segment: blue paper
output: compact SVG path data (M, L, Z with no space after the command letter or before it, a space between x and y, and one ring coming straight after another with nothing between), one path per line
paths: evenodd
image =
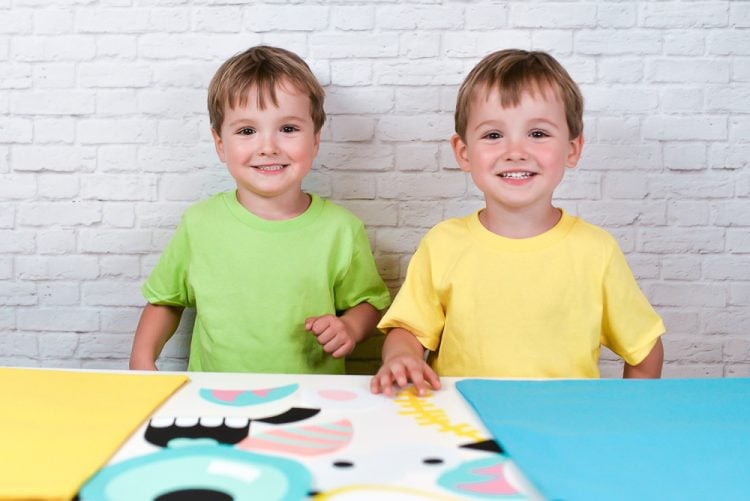
M485 426L529 479L547 499L569 501L750 499L750 379L596 380L512 381L467 379L456 383L457 388L474 408Z

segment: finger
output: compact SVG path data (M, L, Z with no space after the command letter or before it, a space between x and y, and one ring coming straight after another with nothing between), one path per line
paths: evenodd
M317 336L321 334L329 327L330 323L330 319L326 318L326 316L322 316L311 319L309 327L306 327L308 331L310 331Z
M426 367L424 374L427 381L433 389L437 390L441 388L441 384L438 375L431 367L427 366Z
M422 371L420 370L410 370L410 376L412 383L416 390L419 396L423 396L426 392L427 389L426 386Z
M354 347L354 343L347 339L342 344L342 345L333 352L332 355L335 358L345 357L353 351Z

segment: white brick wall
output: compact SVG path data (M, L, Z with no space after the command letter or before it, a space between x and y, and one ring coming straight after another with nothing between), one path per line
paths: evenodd
M233 185L213 151L205 108L206 85L218 65L231 55L259 42L284 46L304 56L326 88L328 118L320 155L305 187L348 206L366 222L381 273L395 292L411 255L424 231L440 219L473 211L481 205L480 193L456 167L448 146L456 89L469 69L487 52L511 46L547 50L558 56L581 85L587 101L584 157L578 170L569 173L557 196L559 205L609 229L619 240L643 288L667 322L666 376L750 376L750 4L739 0L693 1L481 1L448 0L266 1L214 0L146 1L0 0L0 365L125 368L132 336L143 300L138 291L187 205ZM164 368L183 368L191 313L165 352ZM621 365L608 353L602 363L604 375L616 375Z

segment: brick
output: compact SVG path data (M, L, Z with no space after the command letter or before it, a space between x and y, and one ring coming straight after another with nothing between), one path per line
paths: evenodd
M260 32L280 30L289 31L308 31L313 32L325 29L328 23L330 9L326 6L313 6L301 4L287 6L265 5L256 5L246 11L244 27L252 32Z
M36 231L20 230L11 230L0 230L0 253L12 253L27 254L33 252L35 248Z
M320 150L316 163L327 169L338 170L349 170L356 171L360 170L373 171L381 171L392 170L394 163L394 155L391 148L386 145L365 144L359 145L335 144L322 144Z
M0 197L5 200L25 200L33 198L37 190L37 179L31 175L23 174L17 175L0 175Z
M606 227L629 226L637 222L642 225L654 226L666 224L666 204L660 201L653 201L649 202L618 200L616 201L604 201L580 202L578 205L581 216L588 221L594 224Z
M725 201L716 201L711 203L712 222L718 226L743 227L750 226L750 221L748 218L750 215L750 201L742 200L729 200Z
M78 334L74 333L61 333L45 332L38 337L38 349L39 357L44 360L53 359L70 359L74 357L79 340ZM56 363L54 367L60 367Z
M372 81L372 60L363 60L335 60L330 63L332 81L338 86L368 86Z
M741 55L745 56L750 55L750 42L748 38L746 30L717 30L707 35L706 45L708 55Z
M394 32L385 32L368 34L343 32L339 34L319 33L314 33L309 36L310 54L313 58L328 58L332 59L341 58L386 57L398 57L398 34Z
M734 283L730 284L730 294L729 305L734 306L750 306L750 283L744 282L746 283Z
M573 51L573 32L568 30L538 30L531 33L531 48L534 50L541 50L550 52L553 56L566 55L570 55Z
M637 4L619 3L599 3L597 6L597 26L605 28L632 28L636 25L638 13L637 10Z
M127 143L149 143L156 135L156 125L153 120L137 119L112 119L108 120L100 119L90 119L78 121L77 132L79 140L84 144Z
M737 307L726 307L713 312L703 317L703 322L702 333L709 335L724 335L746 337L747 333L747 326L750 321L750 313L747 308Z
M577 168L584 170L654 170L660 168L661 158L661 148L655 144L616 145L612 144L590 144L584 148L584 152Z
M9 63L0 63L0 71L3 75L3 79L0 82L0 89L28 89L32 83L32 66L29 64L19 64L13 62Z
M749 165L750 159L750 146L741 144L712 143L709 147L709 164L712 169L741 169Z
M200 7L193 10L191 14L193 31L202 32L236 32L241 31L242 23L242 9L239 7ZM250 11L255 13L256 11Z
M750 5L744 3L734 2L730 4L730 26L740 28L746 28L750 27Z
M375 6L371 5L363 6L346 6L342 5L331 9L330 24L333 28L341 30L350 30L357 31L372 30L375 24Z
M728 6L726 2L717 2L696 2L691 4L691 9L678 2L653 2L640 5L640 25L653 28L713 28L726 26L728 22Z
M87 282L82 285L82 293L83 299L82 304L86 306L139 306L143 304L143 299L140 293L140 284L136 282L125 282L121 280L116 281L108 280L99 280L94 282Z
M506 28L508 24L508 18L509 6L501 4L491 4L493 5L483 4L478 5L466 4L464 15L465 29L470 31L479 30L492 30Z
M410 85L414 86L435 85L457 85L461 83L466 73L462 62L453 60L443 61L430 61L417 60L409 62L375 62L374 67L374 75L377 83L381 85Z
M437 173L416 173L382 174L377 180L377 193L379 197L386 199L414 200L427 199L450 198L463 195L466 190L466 178L462 173L441 172Z
M693 112L697 109L702 109L704 97L702 89L688 88L675 88L670 86L660 92L660 110L666 113Z
M80 187L78 177L66 174L50 174L46 175L40 175L37 177L39 185L38 190L40 197L53 200L58 199L71 199L76 197L79 193Z
M39 202L23 204L19 208L17 216L18 223L25 226L31 226L44 227L50 225L77 226L89 226L101 221L102 215L101 203L95 202L88 202L66 201L64 202Z
M509 28L493 30L487 32L481 31L470 32L460 31L449 31L443 34L442 41L442 50L445 55L452 58L460 58L469 57L475 59L466 62L463 74L467 74L471 67L487 54L502 47L528 47L531 43L531 30ZM461 84L462 79L455 83Z
M700 30L695 31L687 30L669 30L664 33L664 54L670 56L703 56L705 52L706 41L704 32Z
M462 28L464 18L461 6L445 5L434 6L406 5L401 4L392 6L388 5L379 7L376 11L376 26L383 30L448 30Z
M24 171L82 172L92 172L96 167L96 148L71 145L37 145L30 146L20 145L13 147L15 170Z
M7 306L32 306L38 304L38 297L36 284L24 282L16 282L8 280L4 280L0 282L0 305Z
M75 283L48 282L50 283L39 283L37 292L40 306L46 307L53 306L77 306L80 300L79 285Z
M32 143L32 121L25 119L9 117L4 117L0 116L0 143Z
M443 209L441 205L430 202L407 202L400 205L398 222L400 227L419 228L429 229L443 219Z
M389 89L375 88L345 88L341 89L331 89L326 92L326 111L332 115L341 114L353 114L386 113L392 110L393 104L393 91Z
M636 29L628 30L608 30L582 29L574 37L574 44L578 53L593 55L610 55L632 54L653 55L660 54L662 44L661 35L658 31Z
M333 188L333 197L340 200L374 200L376 192L375 183L365 178L360 175L344 173L336 177L336 182Z
M750 280L750 264L745 256L725 256L705 256L703 263L703 278L710 280Z
M667 217L669 225L684 226L705 226L709 224L710 214L710 209L708 201L680 200L673 200L669 202L667 213Z
M141 304L137 307L107 308L101 310L100 316L101 328L103 332L131 334L135 332L142 310L142 306L146 304L143 298Z
M80 308L75 309L67 308L37 308L32 310L28 309L19 309L17 313L17 322L19 329L28 331L77 332L94 332L98 330L99 321L97 312Z
M142 9L129 7L125 9L121 8L99 9L82 8L77 10L75 19L77 31L84 33L140 33L146 31L148 25L149 13L147 9Z
M664 166L671 170L701 170L707 168L707 154L706 145L701 143L686 143L681 142L670 144L664 144Z
M98 359L97 363L97 367L104 368L102 365L106 359L114 359L119 358L128 360L132 346L132 336L120 334L114 334L94 332L89 332L80 336L76 354L78 358ZM124 367L118 361L117 364L121 369L126 367L126 362Z
M692 363L698 362L703 363L722 362L723 343L720 341L704 341L697 342L694 340L671 339L668 344L668 349L665 349L665 362L677 362L689 360Z
M644 139L669 140L719 140L726 139L728 135L728 130L726 117L715 115L702 115L698 118L694 116L664 116L654 115L644 118L642 129Z
M42 255L48 254L53 255L57 255L72 254L76 251L77 233L75 229L60 230L54 229L48 229L37 234L37 252Z
M418 116L398 115L383 116L379 121L377 132L377 137L385 141L444 141L451 137L453 130L453 116L446 114L423 114Z
M668 197L693 199L697 198L701 199L728 198L732 197L734 192L734 180L719 176L710 176L700 172L696 173L686 173L685 175L675 176L669 175L665 176L653 177L650 181L650 191L656 197Z
M86 199L122 201L152 201L157 199L157 181L155 177L151 176L119 174L93 174L83 178L81 185L81 196Z
M78 79L79 83L88 88L103 87L112 87L116 88L129 87L141 88L148 87L151 83L151 70L149 65L141 63L122 63L98 62L83 63L78 66Z
M437 160L438 150L438 146L434 144L399 144L396 147L395 166L400 171L417 171L424 172L437 171L439 166Z
M657 283L651 288L649 296L655 305L664 306L681 306L710 307L721 308L727 305L727 290L725 286L719 285L712 285L700 283L693 283L687 286L683 283Z
M662 264L662 277L667 280L672 280L695 281L700 280L701 268L701 263L700 258L693 256L672 256Z
M375 128L375 120L369 117L353 116L336 116L330 120L329 125L332 135L334 141L350 141L354 142L371 140L374 136Z
M524 3L512 4L509 15L509 24L514 27L539 28L551 28L555 29L566 28L590 28L596 26L596 6L592 4L582 4L555 2L545 2L544 4Z
M439 56L440 52L440 44L441 38L439 33L411 32L399 34L399 55L403 57L412 59L421 58L434 58Z
M395 93L395 111L399 113L410 114L434 113L441 111L441 107L440 103L441 97L438 89L405 87L403 88L398 88Z
M745 254L750 253L750 233L745 229L727 229L726 251L736 254Z
M723 229L707 228L674 228L668 227L640 228L638 238L640 244L639 249L643 252L662 254L680 253L720 253L724 251L725 234Z
M649 62L646 75L648 80L654 82L681 83L729 83L731 66L729 61L719 61L712 59L701 59L692 57L688 59L677 58L663 59L657 59Z
M750 113L750 85L728 85L730 86L713 87L706 89L706 104L705 109L710 112Z
M371 200L342 200L338 203L348 209L361 219L367 228L379 226L394 226L398 223L399 205L395 203Z
M11 59L18 62L25 61L31 62L48 61L84 61L92 59L95 55L96 45L92 43L90 37L83 35L67 35L63 36L41 36L15 37L10 52Z

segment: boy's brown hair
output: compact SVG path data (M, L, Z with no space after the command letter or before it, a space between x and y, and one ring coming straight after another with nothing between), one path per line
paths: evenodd
M208 109L211 126L216 132L220 133L226 107L244 106L247 101L248 92L255 86L258 91L258 108L264 109L269 98L274 105L278 105L276 93L276 89L286 80L300 91L308 95L310 99L311 116L317 133L322 127L326 117L323 107L324 99L324 91L307 64L296 54L285 49L263 45L253 47L230 58L221 65L211 80L208 90Z
M569 129L570 139L577 138L583 131L583 99L579 87L557 60L545 52L509 49L491 53L480 61L470 72L461 86L458 95L455 113L455 130L462 140L466 140L465 134L472 100L480 91L494 89L499 90L502 107L517 106L524 92L542 92L547 87L556 91L565 108L567 125Z

